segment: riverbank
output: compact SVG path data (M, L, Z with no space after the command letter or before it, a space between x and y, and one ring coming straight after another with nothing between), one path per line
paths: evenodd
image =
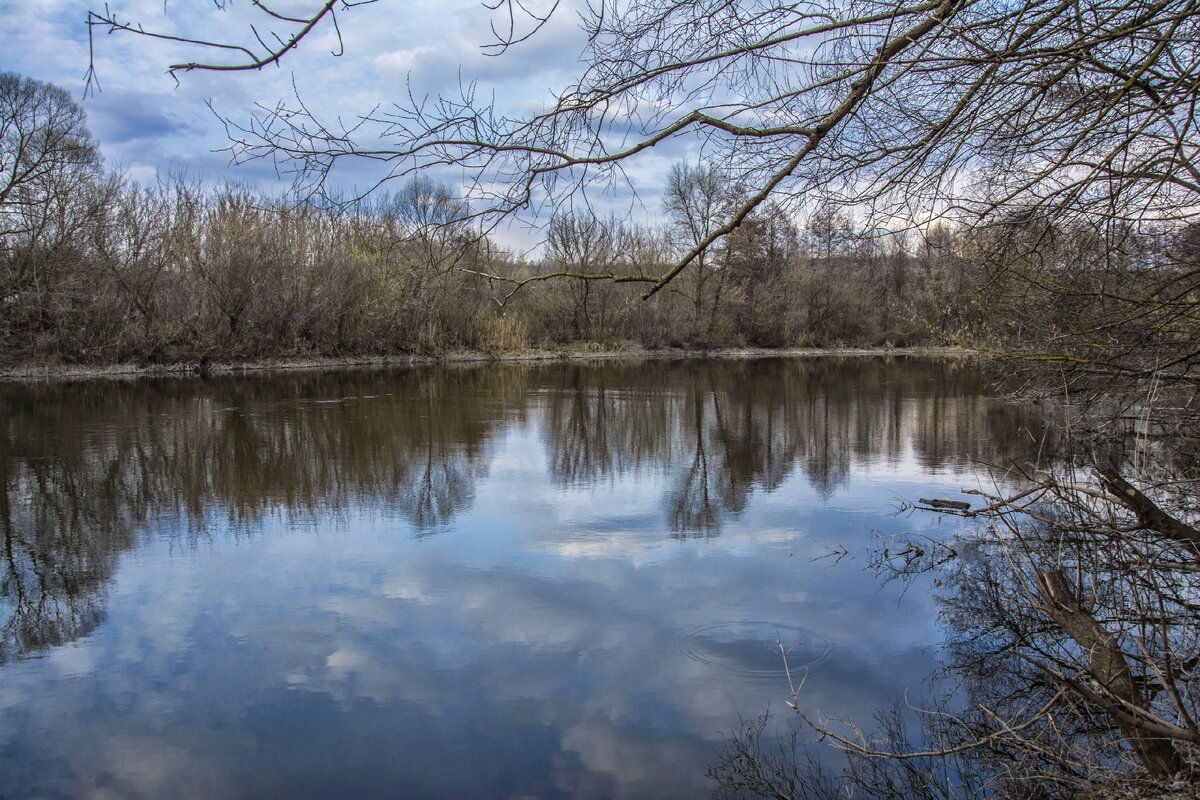
M745 359L779 357L872 357L889 356L962 357L976 355L975 351L958 347L918 347L914 348L726 348L710 350L686 349L653 349L591 350L584 348L571 348L494 353L466 351L434 355L417 355L275 358L244 361L197 363L83 365L75 364L39 364L0 369L0 381L37 381L246 373L255 372L420 366L439 364L563 362L574 361L720 358L724 359Z

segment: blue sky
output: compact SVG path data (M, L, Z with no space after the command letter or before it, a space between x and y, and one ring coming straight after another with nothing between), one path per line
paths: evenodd
M167 64L204 56L183 46L125 34L96 36L96 62L101 91L84 99L84 78L88 63L87 11L102 5L101 0L0 0L0 68L59 84L81 100L106 159L138 180L150 180L163 171L183 171L214 181L238 181L272 193L287 186L268 163L257 163L230 168L224 128L205 103L235 121L248 119L256 102L270 105L297 89L308 106L347 119L403 97L408 80L417 94L456 94L460 80L477 80L480 93L493 94L509 114L527 113L543 107L576 73L583 41L573 9L564 6L534 38L500 57L485 56L480 47L493 39L489 24L497 17L476 0L384 0L339 15L346 53L337 59L331 55L338 42L328 25L278 67L254 73L193 73L181 76L179 85L165 72ZM248 21L263 22L248 0L234 0L224 12L203 0L110 0L109 7L121 20L141 22L149 29L198 38L248 38ZM659 210L658 187L671 163L688 153L685 142L675 142L666 150L649 154L635 165L631 178L646 211L653 215ZM338 176L345 191L370 185L378 175L370 165L361 165ZM286 13L311 12L316 0L279 0L271 6ZM630 206L629 194L620 193L600 200L601 210L620 211ZM532 242L536 234L508 231L512 243Z

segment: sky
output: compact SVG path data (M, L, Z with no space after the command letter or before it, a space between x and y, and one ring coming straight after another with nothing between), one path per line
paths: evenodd
M403 97L409 84L418 95L457 94L460 81L478 80L479 93L495 94L499 105L514 115L540 109L577 73L584 40L568 2L535 37L497 58L485 55L481 46L493 40L490 23L505 21L477 0L386 0L342 12L338 18L345 54L333 57L339 43L331 27L324 26L284 60L283 65L258 72L186 73L176 82L166 71L168 64L205 57L197 49L128 34L95 32L95 62L100 91L84 95L89 60L87 11L104 6L102 0L0 0L0 68L61 85L80 101L107 161L139 181L152 181L160 174L182 172L216 182L234 181L274 194L290 185L266 162L231 166L224 126L212 110L235 121L248 120L257 102L267 105L298 92L309 107L347 119ZM209 0L111 0L107 5L120 20L144 24L145 29L194 38L248 39L250 21L264 31L262 15L246 0L232 0L222 12ZM614 213L640 204L640 215L657 213L660 185L671 163L687 155L687 143L677 142L642 159L629 174L639 201L624 189L603 200ZM350 193L372 184L378 176L377 168L361 164L338 175L339 188ZM512 227L498 234L512 246L536 244L538 230ZM271 7L283 13L311 13L318 0L277 0Z

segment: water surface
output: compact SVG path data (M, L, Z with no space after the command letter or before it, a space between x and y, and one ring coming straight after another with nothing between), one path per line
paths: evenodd
M1024 411L992 396L972 367L959 362L861 358L458 367L0 387L0 529L4 543L0 616L0 795L15 797L666 797L707 795L704 772L737 722L790 699L779 645L804 683L806 707L863 720L918 686L935 665L942 636L928 584L882 587L866 564L869 550L902 530L944 535L937 518L895 513L904 499L953 493L987 480L986 466L1031 456L1039 446L1037 427Z

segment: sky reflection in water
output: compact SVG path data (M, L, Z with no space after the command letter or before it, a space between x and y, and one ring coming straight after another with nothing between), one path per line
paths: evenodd
M939 536L938 519L895 516L900 498L951 492L987 479L976 462L1005 463L1037 450L1036 424L1020 410L990 396L972 368L953 362L854 359L476 367L0 388L0 473L6 489L0 515L6 555L0 604L0 795L118 797L538 796L611 797L703 796L710 790L702 773L740 718L783 707L789 695L775 636L792 648L791 666L810 666L804 691L811 708L864 720L921 683L934 664L941 636L928 586L881 587L865 564L874 535L915 529ZM825 556L841 544L852 554L840 561Z

